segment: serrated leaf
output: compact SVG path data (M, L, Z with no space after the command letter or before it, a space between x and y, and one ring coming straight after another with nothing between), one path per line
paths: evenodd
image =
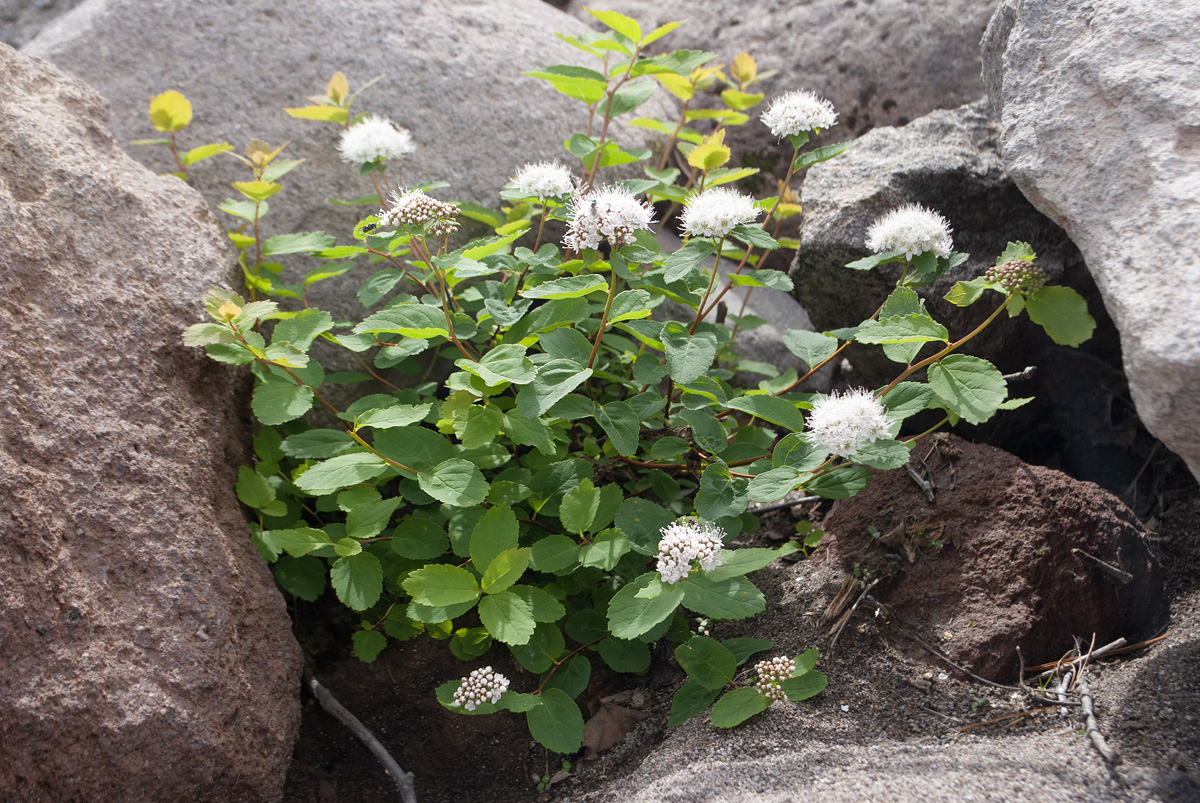
M479 469L469 461L459 458L451 458L440 463L430 472L421 472L418 477L421 490L440 501L458 507L469 507L481 504L487 496L489 486Z
M378 429L387 429L405 427L422 421L432 409L432 402L419 405L395 405L391 407L372 409L354 417L354 422L357 428L368 427Z
M1056 344L1068 346L1077 346L1090 339L1096 326L1095 320L1087 311L1086 301L1072 288L1058 286L1041 287L1026 297L1026 306L1031 320L1042 327Z
M367 630L359 630L352 635L353 649L360 661L367 663L373 662L387 645L387 638L382 632Z
M308 412L315 400L312 389L288 379L278 378L272 374L254 388L251 407L257 419L265 425L277 425L296 419Z
M842 499L851 497L864 490L870 483L872 474L869 468L858 466L844 466L817 477L807 483L805 487L808 492L830 499Z
M746 548L724 551L722 564L705 571L703 576L712 582L719 582L730 578L743 576L750 573L761 570L776 560L799 551L801 547L795 542L787 542L778 549L760 548Z
M908 315L889 317L864 324L854 336L855 341L865 344L881 344L927 342L934 341L949 342L947 329L926 314L909 314Z
M772 423L777 424L793 431L802 431L804 427L804 416L796 406L776 396L764 395L747 395L728 400L727 406L732 409L740 410Z
M636 639L673 615L684 595L683 589L676 583L653 600L636 596L652 582L659 582L659 575L655 572L644 574L622 587L609 602L608 617L610 634L618 638Z
M352 331L357 334L368 333L386 333L415 338L430 338L438 336L449 337L444 311L440 309L422 304L402 304L390 307L372 315L355 326Z
M790 293L794 286L792 280L782 271L768 269L748 271L744 273L731 275L730 279L734 286L764 287Z
M250 182L233 182L231 185L251 201L256 202L261 202L272 196L282 190L282 185L273 182L257 181Z
M714 705L710 718L710 722L714 727L723 728L731 728L737 726L759 713L766 710L770 706L772 701L751 687L744 687L733 690L726 694Z
M778 242L759 227L754 225L740 224L731 231L731 236L750 246L771 250L778 249L780 246Z
M818 671L809 671L803 674L787 679L780 683L780 687L785 693L789 701L798 702L811 698L825 689L828 684L828 678L822 673Z
M273 568L276 581L283 590L308 602L315 602L324 591L328 573L325 561L315 557L295 558L289 555L284 555L279 557Z
M728 649L713 639L696 635L677 647L674 652L677 661L693 681L709 689L720 689L732 682L737 670L737 661L735 655Z
M766 639L746 637L724 639L721 643L735 655L739 667L755 654L773 648L772 642Z
M702 472L700 486L695 499L695 509L697 514L709 522L729 516L739 516L746 510L748 499L747 489L748 481L744 478L732 476L727 465L718 461L708 465Z
M851 140L815 148L808 152L798 155L793 164L793 170L797 171L815 164L829 160L858 145L858 140Z
M545 536L533 544L531 564L538 571L553 573L560 572L575 565L577 561L579 546L576 542L565 536L556 534Z
M972 280L957 282L946 295L945 299L950 303L960 307L965 307L969 306L979 299L985 291L988 283L982 276Z
M706 258L714 254L717 246L707 239L694 238L686 243L679 249L668 257L664 266L663 279L669 284L685 278Z
M359 554L340 558L332 567L330 573L331 582L340 601L345 605L355 611L364 611L375 605L382 593L383 570L379 561L373 554L364 552Z
M550 408L592 375L592 369L586 368L571 360L558 359L549 361L541 366L534 380L521 388L517 395L517 412L522 416L529 419L535 419L546 413Z
M557 299L578 298L593 293L608 290L608 281L603 277L592 273L580 276L573 276L554 280L532 287L528 287L521 291L521 295L526 298L537 299Z
M997 259L995 263L997 267L1012 261L1032 261L1036 259L1036 255L1029 244L1022 242L1009 242L1005 250Z
M612 529L605 531L596 537L592 542L581 547L579 551L579 561L582 566L599 568L605 571L610 571L615 568L620 558L630 550L630 544L628 538L618 530Z
M536 626L528 603L510 591L501 591L481 598L478 607L480 621L497 640L510 645L520 645L528 643L534 633Z
M441 556L449 549L449 539L446 531L430 520L418 517L410 517L399 524L393 531L391 543L392 550L403 557L415 560L432 560Z
M568 531L578 534L582 534L589 531L598 508L600 500L600 492L596 490L591 480L584 480L576 486L565 493L560 506L559 517Z
M765 597L746 577L735 577L717 581L710 580L702 574L694 574L676 583L684 592L682 602L683 606L703 616L719 619L741 619L753 616L765 610Z
M375 478L387 470L387 463L374 454L355 453L331 458L308 469L295 481L295 485L300 489L316 496L322 495Z
M611 104L608 109L609 114L614 117L633 111L647 101L656 91L658 85L655 81L646 80L644 81L633 81L624 85L614 93Z
M344 430L315 429L289 436L280 445L284 454L291 457L321 459L334 457L353 447L356 443Z
M782 499L789 493L804 483L806 475L793 467L781 466L761 473L751 479L747 488L747 493L749 500L757 502L774 502Z
M297 253L309 253L322 250L335 245L337 239L322 232L303 232L299 233L286 234L270 237L264 242L263 251L264 256L273 255L281 255Z
M487 568L500 554L518 548L519 530L516 516L507 504L499 504L488 509L474 526L470 538L469 554L475 567L481 571Z
M503 551L493 559L484 572L481 582L481 587L485 594L495 594L506 591L520 579L529 565L531 552L530 548L516 548Z
M395 510L404 500L399 497L394 497L387 499L383 499L355 504L348 512L346 523L346 535L354 539L373 538L384 530Z
M609 637L602 640L597 646L598 651L601 657L609 667L618 672L638 674L646 671L650 667L651 657L649 645L639 640L626 640Z
M970 423L979 424L991 417L1007 395L1007 387L1002 375L993 365L985 360L967 355L951 354L928 368L928 384L946 408Z
M861 446L850 459L854 462L869 466L878 470L890 470L903 467L909 462L910 452L907 446L902 442L892 439L878 439Z
M290 343L303 351L307 351L316 336L333 328L332 316L327 312L316 309L307 309L293 314L289 317L279 321L272 333L272 343L285 342Z
M810 369L820 364L833 355L838 347L838 340L823 334L806 330L786 330L782 339L785 346L793 354L803 360Z
M535 740L549 750L562 754L570 754L580 750L583 741L584 721L579 708L568 694L559 688L545 689L541 696L542 704L528 711L526 715L528 727Z
M331 545L332 541L326 533L322 530L311 528L296 528L294 529L283 529L267 531L274 542L291 556L297 558L302 557L321 547Z
M252 469L246 466L240 466L238 472L236 491L237 497L242 503L253 509L261 509L276 498L275 489L267 479Z
M934 394L932 390L927 384L912 382L900 382L880 400L892 420L897 421L903 420L925 409Z
M149 114L151 123L155 129L161 132L172 132L181 130L189 124L192 118L192 106L185 96L175 90L170 90L155 97L150 101Z
M677 322L671 321L664 326L662 332L662 341L666 352L668 368L671 377L677 384L690 384L709 371L717 352L717 344L715 336L709 332L703 331L689 333L688 328Z
M904 259L904 255L896 252L887 252L873 255L845 264L845 267L854 270L869 270L879 265Z
M596 420L611 440L613 445L620 454L630 457L635 455L639 446L640 426L639 417L630 405L620 400L596 407L595 412Z
M433 608L472 603L478 598L481 592L474 575L466 569L448 564L430 564L421 569L411 572L402 584L405 591L410 594L416 603Z

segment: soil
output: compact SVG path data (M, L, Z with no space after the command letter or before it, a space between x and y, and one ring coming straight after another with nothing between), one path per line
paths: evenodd
M1005 798L1200 801L1200 547L1200 494L1193 485L1176 491L1162 516L1148 520L1151 548L1162 565L1172 621L1166 638L1140 650L1096 662L1088 669L1101 729L1124 760L1110 770L1081 735L1077 711L1065 716L1004 689L981 683L931 653L913 652L904 624L890 620L872 600L864 601L830 650L830 627L821 615L845 577L841 569L825 561L778 562L751 577L768 598L768 611L748 621L716 623L713 637L768 636L776 643L769 655L796 654L814 645L822 650L818 668L829 676L829 689L808 702L775 707L734 731L715 731L702 716L671 730L664 727L672 693L684 677L662 644L647 675L630 679L633 701L649 716L620 744L589 762L573 755L571 772L546 792L537 792L532 777L555 770L560 759L532 743L521 716L466 717L443 710L432 696L436 685L467 672L442 644L425 639L393 646L370 666L349 658L319 672L325 685L378 736L404 769L414 772L421 803L560 801L575 803L628 800L785 801L804 789L824 800L945 800ZM288 803L399 800L391 780L355 738L306 696L303 724L283 799ZM794 533L796 517L783 512L764 515L764 528L734 546L768 546ZM486 656L525 692L531 678L495 649ZM685 774L691 791L672 790L672 770ZM622 688L595 686L587 694L591 703ZM828 508L811 506L798 512L819 521Z

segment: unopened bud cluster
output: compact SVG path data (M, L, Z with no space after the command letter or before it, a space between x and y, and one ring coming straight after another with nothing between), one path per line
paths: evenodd
M422 190L412 190L405 192L395 192L390 196L391 208L379 211L379 227L386 228L403 225L426 225L426 235L440 238L448 236L457 230L457 225L452 219L458 212L457 206L428 197Z
M998 283L1010 292L1018 292L1028 293L1038 289L1046 284L1047 278L1045 271L1032 262L1024 260L1015 260L988 269L985 275L985 280L992 283Z
M501 696L509 688L509 680L502 674L493 671L492 667L488 666L472 671L468 677L463 678L460 686L455 692L451 706L456 707L462 706L468 711L472 711L479 705L489 702L494 703L498 702Z
M723 533L719 528L694 522L673 524L661 529L662 537L659 544L657 570L665 583L673 584L686 577L693 569L693 561L697 562L700 568L706 570L718 566L722 561Z
M793 659L782 657L777 657L773 659L761 661L756 664L755 669L759 676L759 680L755 685L756 690L770 699L781 701L786 701L786 694L781 686L782 682L791 677L795 670L795 663Z

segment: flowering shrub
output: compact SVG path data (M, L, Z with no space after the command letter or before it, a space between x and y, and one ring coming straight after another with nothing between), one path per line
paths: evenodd
M553 162L523 166L502 193L502 212L431 198L436 185L383 191L389 163L412 149L407 133L380 117L351 118L349 85L337 74L323 97L291 114L344 126L340 152L374 182L380 210L357 226L348 245L318 231L265 236L259 223L281 177L297 165L256 141L243 159L254 174L221 209L244 222L231 235L240 252L251 300L215 287L205 301L211 321L189 327L183 339L223 363L249 366L256 380L251 409L262 425L253 443L259 463L239 471L238 496L254 513L251 537L285 591L313 601L329 586L362 619L352 643L359 658L371 662L387 644L429 634L466 662L506 649L532 677L509 679L487 667L438 687L438 700L453 710L480 715L504 709L525 714L533 737L552 751L579 750L585 723L577 703L598 660L617 672L646 672L653 644L668 638L688 678L673 699L669 724L678 724L712 706L711 723L731 727L778 701L806 699L825 687L815 651L758 663L756 684L738 685L739 667L772 642L752 638L714 639L692 633L693 620L743 619L765 610L764 597L746 576L803 546L731 549L728 542L759 527L748 503L778 501L795 489L839 499L862 491L875 471L903 467L917 438L898 438L904 421L925 409L942 411L942 423L978 422L1026 400L1008 400L1005 380L991 364L956 351L1001 314L1026 311L1060 343L1078 343L1090 334L1091 320L1073 291L1037 284L1029 246L1012 244L989 275L956 285L949 300L966 306L989 294L999 302L985 324L957 339L930 317L915 290L964 263L941 216L918 208L899 209L872 227L867 240L876 254L847 266L860 271L893 261L901 266L895 290L872 318L837 332L788 331L784 343L811 367L804 376L739 358L733 340L752 319L707 320L731 287L791 289L787 273L762 266L780 243L764 229L796 211L788 185L795 171L842 153L852 142L804 151L810 135L836 122L829 103L807 92L790 93L772 103L761 120L794 151L778 196L756 200L724 186L756 171L729 167L725 129L751 121L745 111L761 102L753 59L740 55L724 73L705 52L644 53L677 22L644 35L636 22L613 12L592 12L611 32L566 39L599 62L599 69L558 65L529 73L588 106L589 130L566 141L576 171ZM884 388L824 397L796 389L851 343L878 345L899 365L897 378ZM613 120L638 108L662 84L683 103L678 121L636 117L629 124L666 134L669 151L637 178L602 184L600 169L648 161L652 154L619 146ZM262 295L302 299L307 285L346 274L355 263L374 269L357 293L368 314L359 322L340 322L315 307L286 311ZM363 371L328 375L310 352L315 342L354 354ZM300 286L280 284L276 254L306 255L317 262ZM653 201L661 222L680 209L685 243L671 254L659 249ZM324 391L329 385L372 379L374 390L339 410ZM495 234L451 247L461 216L490 225ZM723 109L688 109L697 92L724 81ZM681 321L652 317L665 299L692 311ZM566 224L562 246L543 241L547 220ZM755 388L731 384L739 370L765 375ZM715 269L722 255L737 263L726 280ZM172 153L180 117L167 117Z

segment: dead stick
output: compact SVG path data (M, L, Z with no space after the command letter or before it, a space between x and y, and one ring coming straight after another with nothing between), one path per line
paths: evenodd
M1094 703L1092 693L1086 678L1086 670L1082 670L1079 677L1078 686L1081 695L1082 709L1085 716L1086 734L1092 743L1105 760L1111 764L1119 763L1120 756L1114 749L1109 746L1099 730L1097 721L1094 714Z
M357 718L336 700L333 695L313 676L309 682L311 689L324 710L332 715L353 732L356 737L366 746L392 777L398 788L404 803L417 803L412 773L403 771L381 743L374 736Z
M999 717L957 728L958 732L964 732L973 728L1014 720L1029 716L1033 714L1054 710L1052 706L1026 711L1019 711L1003 715Z
M881 578L876 578L861 593L842 620L830 644L829 649L831 653L836 643L838 638L859 604L878 583Z
M1101 657L1106 654L1124 646L1127 643L1123 637L1113 642L1068 662L1061 662L1053 668L1034 676L1031 680L1035 681L1044 679L1055 676L1062 670L1070 666L1074 666L1085 660Z
M1142 649L1166 638L1174 632L1168 631L1162 635L1130 645L1109 649L1113 645L1109 645L1096 651L1091 657L1110 657ZM1029 668L1029 671L1051 670L1061 665L1061 661L1050 662Z

